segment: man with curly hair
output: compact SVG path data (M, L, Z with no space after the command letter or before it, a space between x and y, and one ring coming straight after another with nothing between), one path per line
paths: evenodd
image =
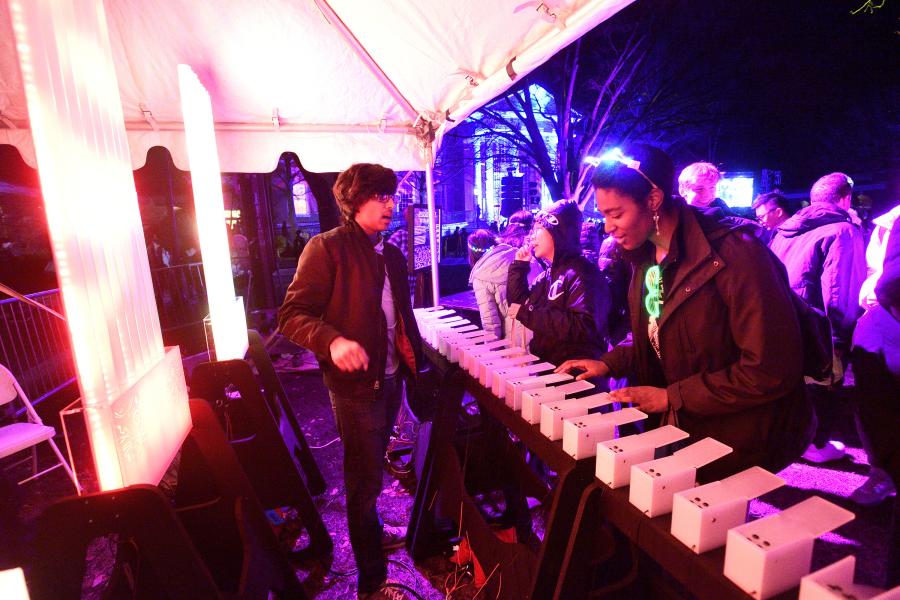
M392 170L377 164L354 164L338 176L333 190L342 215L343 225L312 238L305 248L279 314L279 329L284 336L315 353L321 366L344 451L344 477L347 500L347 518L351 544L358 569L358 591L361 597L376 592L383 586L387 573L383 549L402 546L406 528L385 525L378 516L376 501L382 489L382 460L401 401L404 377L414 376L423 362L420 337L410 303L406 262L399 248L383 242L382 234L391 226L398 178Z

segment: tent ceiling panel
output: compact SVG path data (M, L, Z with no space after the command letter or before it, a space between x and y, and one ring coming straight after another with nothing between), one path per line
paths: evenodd
M442 132L513 84L505 69L512 57L517 74L527 73L572 41L628 4L632 0L548 0L544 3L515 0L424 0L414 3L403 0L220 0L211 3L191 0L104 0L134 167L144 164L147 149L155 145L167 146L181 169L186 165L176 69L178 63L190 64L212 96L222 170L238 172L271 172L283 151L294 151L309 170L339 170L356 161L382 162L398 169L424 169L424 156L413 130L417 113L427 116ZM0 0L0 143L15 144L29 164L35 164L7 3ZM346 30L329 21L329 14L337 15ZM367 55L378 68L366 63L361 54ZM480 85L470 86L469 75ZM448 113L454 121L443 121Z

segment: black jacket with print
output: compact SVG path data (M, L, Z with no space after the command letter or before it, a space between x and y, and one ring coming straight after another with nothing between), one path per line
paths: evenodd
M527 261L515 261L509 266L507 292L508 302L522 304L516 319L534 332L529 351L542 359L558 365L568 359L581 358L599 358L607 349L607 318L611 303L609 289L597 266L580 255L568 255L559 258L535 280L534 285L529 289L527 277L531 264Z

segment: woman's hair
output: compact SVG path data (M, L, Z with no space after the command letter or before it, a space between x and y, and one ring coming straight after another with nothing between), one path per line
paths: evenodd
M645 144L636 143L622 148L622 153L627 159L635 161L640 172L616 160L605 160L596 166L592 175L591 182L594 188L614 189L639 201L643 201L653 188L641 174L642 173L663 191L664 199L664 206L671 202L674 179L674 166L670 157L661 149Z
M507 226L513 224L520 224L524 227L529 230L532 228L534 220L534 214L529 210L524 209L515 212L508 218Z
M375 195L392 195L396 193L397 185L397 178L395 172L391 169L378 164L366 163L358 163L351 166L339 175L333 187L333 191L337 205L345 222L351 222L359 208L370 198Z
M534 216L532 212L528 210L521 210L514 213L509 217L507 225L503 231L498 237L499 242L515 247L521 247L524 243L525 239L532 230L534 220Z
M467 237L468 251L468 257L470 266L474 266L477 261L491 248L496 244L496 239L493 233L486 229L478 229Z

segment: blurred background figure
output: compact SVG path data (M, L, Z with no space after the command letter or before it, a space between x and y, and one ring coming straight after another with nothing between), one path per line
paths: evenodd
M582 225L580 237L580 242L583 256L593 263L598 264L600 253L601 239L600 226L595 222L589 221L585 221Z
M516 251L525 244L526 239L531 232L534 218L530 211L522 210L511 215L503 232L497 239L497 245L483 255L474 265L470 274L469 282L474 291L482 323L482 327L485 331L495 334L498 338L509 337L512 329L512 322L508 316L507 283L509 265L515 260ZM541 272L541 267L536 261L528 275L529 282L533 282ZM525 333L524 338L529 339L530 334Z
M832 173L817 180L810 190L810 204L779 225L769 247L786 267L792 289L807 302L827 315L831 324L834 353L834 373L832 379L816 382L809 379L807 389L813 400L818 420L817 435L803 456L808 462L823 463L842 458L845 454L843 442L829 439L833 432L853 330L860 312L858 301L861 286L866 274L864 239L861 228L854 224L849 213L853 182L845 173Z
M760 194L756 197L750 207L754 212L757 220L762 226L768 230L774 230L791 216L791 212L789 208L789 204L782 192L778 190Z
M877 228L869 242L867 257L875 261L879 254L883 257L876 276L871 276L865 283L871 282L870 293L862 290L859 301L867 311L859 320L853 335L851 361L856 384L859 432L869 459L870 469L868 480L851 494L851 499L862 505L875 505L896 494L896 482L900 476L900 445L896 440L897 426L900 421L900 236L891 236L890 231L900 210L900 205L876 220L880 233ZM875 266L870 262L870 270Z
M867 274L860 291L860 298L859 302L862 309L867 310L877 305L878 301L875 294L875 286L882 274L885 261L886 249L893 230L900 216L900 204L896 204L890 211L872 220L874 227L866 251Z
M727 215L732 215L733 213L724 201L716 197L716 186L722 175L713 164L706 162L697 162L689 165L682 170L678 178L678 185L679 193L689 205L702 209L713 208L718 208Z

